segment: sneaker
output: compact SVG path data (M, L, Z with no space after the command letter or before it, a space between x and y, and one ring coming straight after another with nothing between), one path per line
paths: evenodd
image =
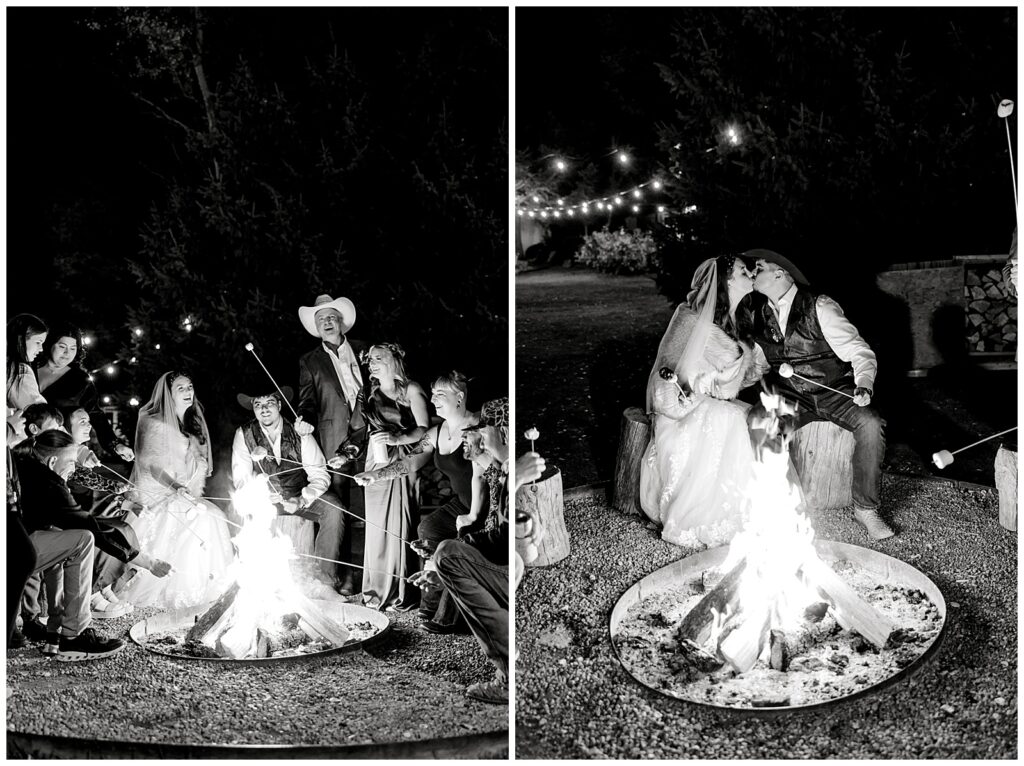
M864 527L871 538L875 540L882 540L894 536L894 532L881 518L876 509L865 509L854 507L854 515L857 521Z
M452 624L445 624L439 623L433 620L428 620L420 624L421 628L429 633L442 635L449 634L466 634L470 632L461 619Z
M30 641L37 642L46 640L48 636L46 626L34 619L25 619L21 631L26 638Z
M117 604L121 601L114 593L111 585L107 585L98 593L109 602L113 604Z
M21 649L28 645L29 642L25 635L19 630L16 627L12 632L9 640L8 649Z
M508 682L500 679L496 679L489 682L474 683L466 689L466 695L471 698L480 701L495 704L508 704Z
M112 602L107 599L100 593L94 593L91 599L91 615L93 619L115 619L125 615L133 611L134 606L128 602L120 601L116 602Z
M41 653L46 656L56 656L59 652L59 647L61 636L57 633L48 633L46 636L44 645L41 649Z
M108 658L120 652L125 647L121 640L98 635L93 628L86 628L82 633L74 637L60 636L59 651L57 660L63 662L72 662Z

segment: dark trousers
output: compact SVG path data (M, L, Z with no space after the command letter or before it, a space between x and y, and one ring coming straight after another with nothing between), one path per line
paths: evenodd
M488 560L477 548L458 540L444 540L439 546L433 557L441 580L452 597L488 659L493 663L502 679L508 679L509 641L509 566L496 564Z
M465 506L457 496L450 501L421 519L417 529L418 538L428 542L434 551L442 541L457 538L456 517L468 513L470 509ZM446 590L423 590L421 594L421 609L432 611L435 624L452 625L459 621L459 610L451 596Z
M37 562L36 549L17 513L7 512L7 584L8 620L7 627L8 647L14 631L25 585L36 568Z
M855 445L852 462L853 475L852 492L854 502L857 507L868 509L878 509L880 504L880 491L881 469L885 451L885 421L873 406L860 407L847 397L822 389L821 395L795 394L787 389L782 392L785 397L799 402L798 420L799 426L822 420L831 422L853 433ZM834 387L853 395L854 387L852 383L844 381Z
M365 505L363 488L347 477L339 476L335 473L330 473L331 481L329 492L334 494L340 501L341 506L360 518L365 519ZM363 562L353 562L352 534L343 534L338 558L343 561L359 564ZM363 461L345 463L341 470L349 474L355 475L365 469ZM343 579L348 579L359 572L349 567L342 567L341 575ZM347 514L343 514L348 530L356 518Z

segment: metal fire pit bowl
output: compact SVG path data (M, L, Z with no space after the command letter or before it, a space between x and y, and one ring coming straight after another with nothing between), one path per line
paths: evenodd
M137 644L147 651L177 660L192 661L263 664L302 661L336 653L346 653L373 646L385 638L392 628L391 622L387 615L380 611L359 605L337 601L312 600L326 612L342 622L368 622L378 629L374 635L358 641L350 641L342 646L320 651L275 657L240 659L213 657L193 657L162 651L159 647L147 645L145 641L147 636L185 629L194 624L196 618L205 613L211 604L183 609L161 612L137 623L129 630L129 636Z
M913 662L886 678L872 685L848 694L812 704L769 707L719 705L693 700L683 699L646 684L634 675L623 661L615 640L621 623L629 609L637 603L656 593L700 576L702 572L718 567L725 559L729 546L710 549L679 560L648 575L626 590L612 609L609 628L613 650L627 672L637 683L677 702L761 717L784 715L796 711L816 710L876 692L908 677L934 655L946 634L948 624L946 602L940 590L927 576L907 563L882 553L855 545L816 539L815 546L821 558L827 563L838 561L849 561L876 575L880 582L916 589L924 592L936 607L942 619L942 626L936 638Z

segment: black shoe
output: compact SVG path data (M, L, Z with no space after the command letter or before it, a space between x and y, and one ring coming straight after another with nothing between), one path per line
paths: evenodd
M21 649L28 645L29 642L25 635L19 630L15 628L11 635L9 640L8 649Z
M73 637L61 636L59 643L58 661L71 662L107 658L116 654L122 650L124 645L121 640L98 635L93 628L86 628L80 635Z
M41 649L41 653L46 656L56 656L59 654L60 642L61 638L59 633L48 633L43 646Z
M459 622L452 624L444 624L438 623L432 620L427 620L419 626L426 631L435 634L466 634L470 632L464 625Z
M37 642L47 640L47 629L43 624L34 619L29 619L25 618L21 631L25 637L30 641Z

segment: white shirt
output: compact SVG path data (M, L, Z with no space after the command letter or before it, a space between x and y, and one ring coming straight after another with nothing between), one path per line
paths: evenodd
M347 340L343 340L336 354L325 341L322 345L332 362L351 411L354 410L357 398L362 386L362 378L357 359Z
M300 436L301 461L305 465L302 469L294 464L282 463L280 471L292 469L305 471L307 478L307 487L313 499L323 494L330 484L324 456L312 435ZM241 488L261 473L257 464L252 458L246 443L242 428L237 428L235 434L232 447L232 481L236 490ZM261 429L272 447L273 455L280 462L281 450L282 419L275 428L269 429L259 424Z
M816 313L824 338L838 358L853 365L855 385L873 390L875 378L877 374L877 361L875 353L863 339L854 325L848 320L839 304L827 296L818 296L816 303ZM790 312L798 289L794 283L789 290L774 305L769 299L769 305L777 319L781 333L785 336ZM758 362L767 365L763 351L760 346L755 344L755 355Z

